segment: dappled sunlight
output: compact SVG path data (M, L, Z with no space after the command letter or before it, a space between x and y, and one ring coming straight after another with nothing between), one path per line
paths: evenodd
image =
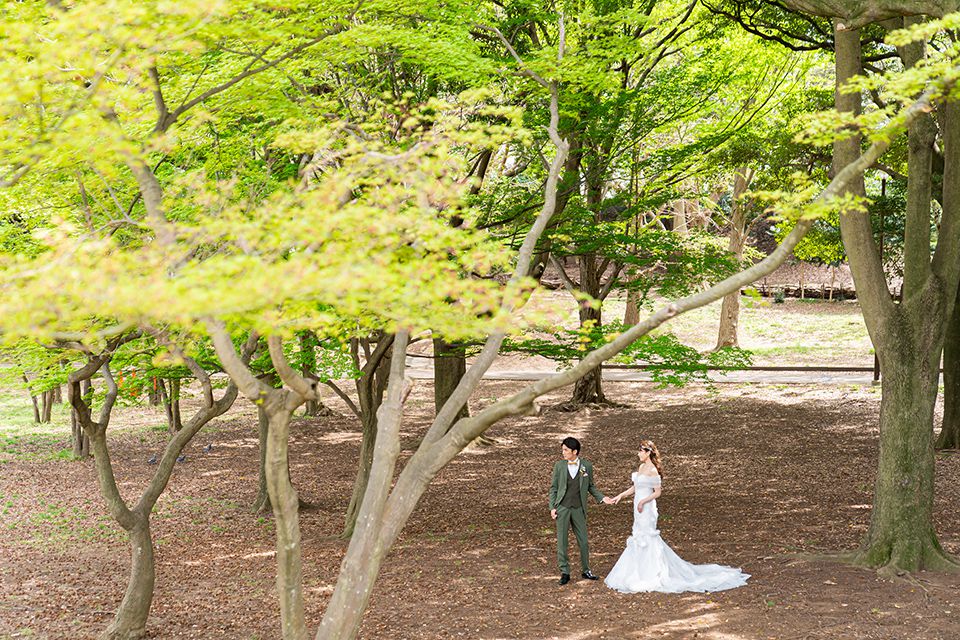
M665 633L679 633L686 634L680 637L688 637L697 631L701 633L712 627L717 626L720 622L719 614L713 613L706 613L692 616L688 618L668 621L644 628L642 632L644 637L649 637L650 634L656 634L662 637Z
M362 442L362 433L358 432L341 432L332 432L321 435L318 439L321 442L328 444L359 443Z
M203 477L211 477L216 476L227 475L231 473L229 470L213 470L211 471L207 471L200 474Z

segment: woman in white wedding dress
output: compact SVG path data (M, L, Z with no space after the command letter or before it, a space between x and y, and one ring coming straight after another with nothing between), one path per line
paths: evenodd
M639 470L632 474L633 485L614 498L615 503L634 494L634 516L632 534L627 540L626 548L604 581L607 586L623 593L650 592L677 592L688 591L701 592L725 590L745 585L749 576L738 569L714 564L696 565L683 561L661 538L657 526L658 513L655 499L661 495L661 466L659 453L653 441L643 440L638 451L640 463Z

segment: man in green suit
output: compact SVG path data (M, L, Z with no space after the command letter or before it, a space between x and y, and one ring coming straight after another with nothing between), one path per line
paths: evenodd
M587 493L591 495L599 502L606 504L613 504L613 500L603 495L594 485L593 464L579 457L581 445L577 438L567 437L562 441L561 450L563 459L554 465L549 500L551 515L557 524L558 560L561 576L559 584L564 585L570 581L570 567L568 557L568 530L572 526L578 544L583 578L596 581L599 577L592 573L589 566L589 549L587 536L586 517Z

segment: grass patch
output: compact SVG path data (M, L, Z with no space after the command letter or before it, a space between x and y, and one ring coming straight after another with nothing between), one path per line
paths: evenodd
M41 501L38 505L41 509L28 515L25 519L18 522L10 522L7 526L7 530L26 529L26 536L19 540L19 544L40 548L57 547L64 547L77 542L125 541L128 537L126 532L118 528L109 516L104 515L91 522L85 511L76 506L69 506L58 503Z

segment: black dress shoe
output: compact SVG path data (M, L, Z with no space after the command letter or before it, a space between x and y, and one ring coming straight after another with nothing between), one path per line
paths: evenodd
M559 581L559 585L564 585L570 582L570 574L566 573L562 573Z
M600 576L597 576L590 571L588 571L590 570L586 571L581 574L584 579L593 580L598 580Z

